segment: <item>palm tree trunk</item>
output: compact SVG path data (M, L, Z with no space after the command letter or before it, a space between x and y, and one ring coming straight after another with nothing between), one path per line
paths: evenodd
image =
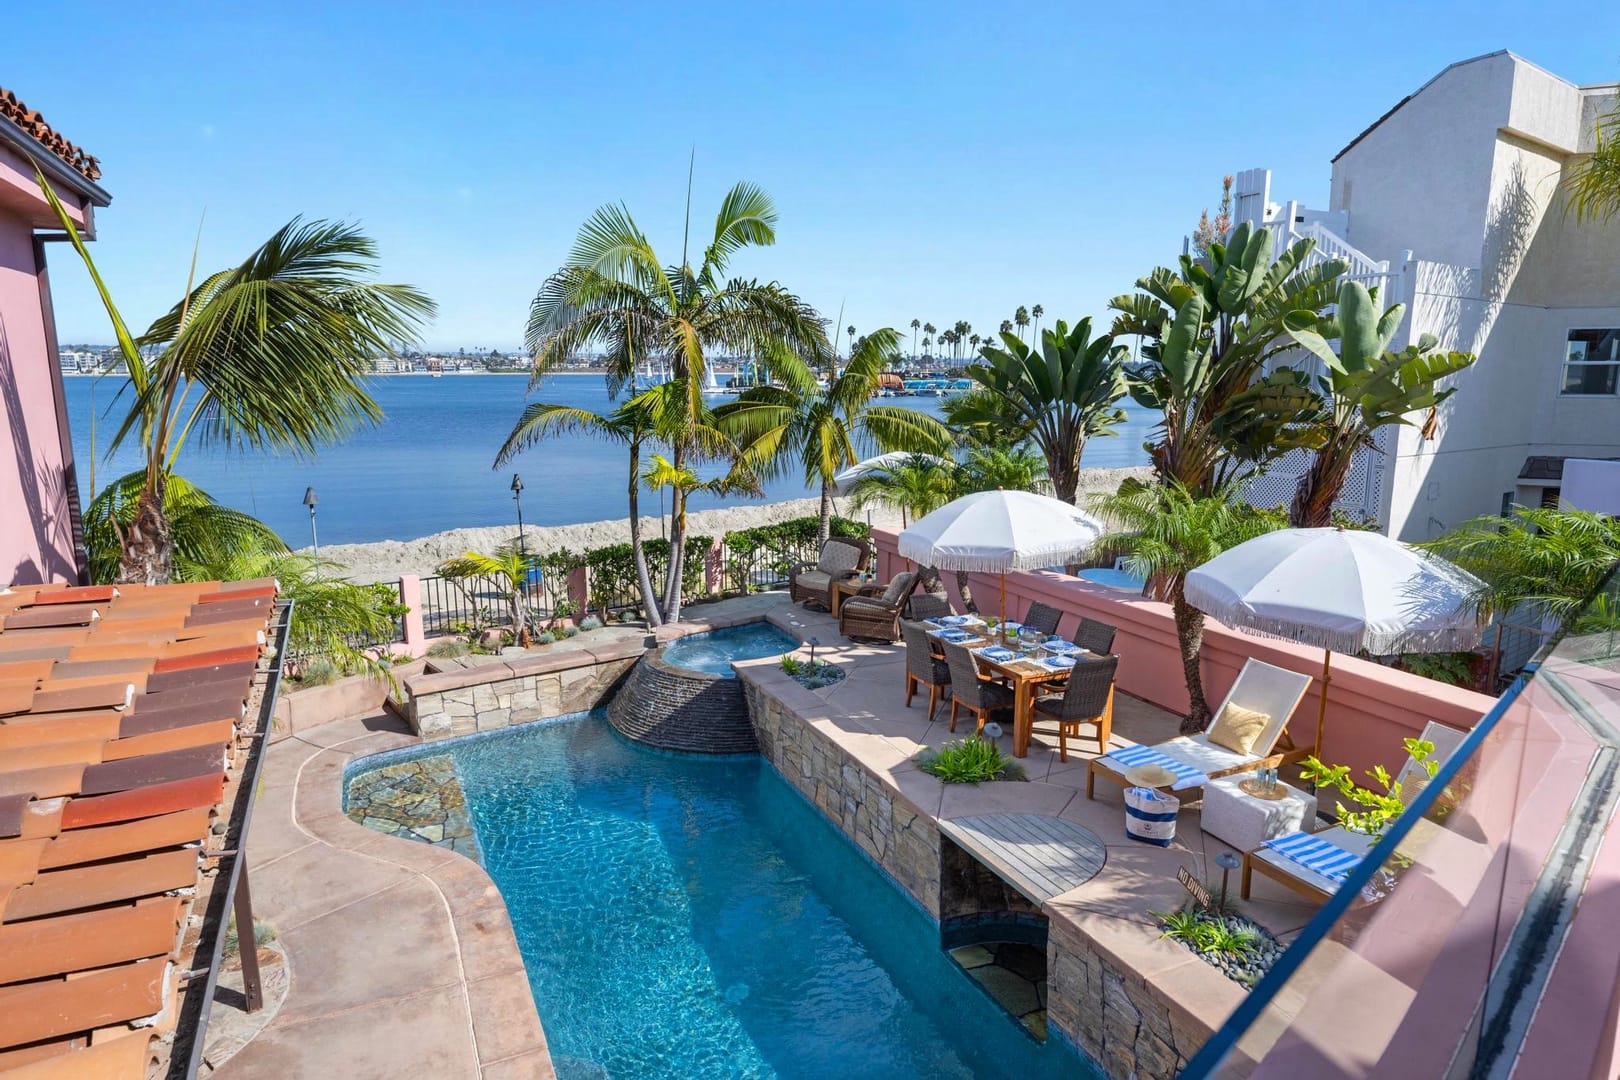
M819 514L817 533L817 550L824 546L830 535L830 524L833 505L831 484L824 479L821 486Z
M1290 506L1289 523L1294 528L1324 528L1332 525L1333 507L1347 479L1353 460L1353 453L1343 453L1339 444L1330 442L1314 455L1310 469L1300 477Z
M1067 447L1062 447L1059 452L1048 457L1048 475L1053 487L1054 498L1072 505L1075 503L1078 485L1080 450L1070 452Z
M667 623L677 622L680 615L686 522L686 492L682 485L676 483L672 488L670 542L664 597L663 620ZM677 444L673 449L672 464L678 473L684 466L685 453L682 445Z
M630 445L630 461L628 491L628 508L633 559L643 610L649 629L658 627L662 622L657 595L651 583L642 536L639 509L639 495L640 481L639 456L640 438L632 438Z
M172 576L173 545L170 526L163 509L167 477L159 470L154 479L144 486L138 499L136 513L130 525L123 530L123 541L120 559L119 583L155 585L170 583Z
M1181 734L1192 734L1203 731L1208 725L1211 712L1202 685L1200 656L1205 617L1202 612L1190 605L1185 599L1182 580L1178 578L1171 591L1171 600L1190 705L1189 712L1180 725Z
M968 572L959 570L954 573L959 596L963 605L964 612L977 615L978 609L972 596L969 583Z

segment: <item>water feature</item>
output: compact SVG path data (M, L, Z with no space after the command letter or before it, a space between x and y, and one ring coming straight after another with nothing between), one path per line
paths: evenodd
M562 1080L743 1077L1098 1077L1102 1074L1057 1040L1037 1043L941 950L938 927L758 757L700 758L656 752L628 743L595 716L543 722L407 752L453 756L479 840L482 860L506 899L556 1065ZM358 773L402 758L386 754L366 762Z
M736 661L781 655L801 647L798 639L766 622L758 621L737 626L693 634L679 639L667 646L664 651L664 661L673 666L735 678L732 664Z

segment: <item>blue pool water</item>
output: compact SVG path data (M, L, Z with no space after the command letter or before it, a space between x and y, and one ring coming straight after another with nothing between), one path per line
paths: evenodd
M761 621L691 635L677 640L665 648L664 659L670 664L688 669L734 677L732 662L778 655L800 648L798 639L768 623Z
M599 716L530 725L434 746L429 753L453 753L481 845L483 861L506 899L559 1076L566 1080L726 1077L885 1078L1094 1078L1102 1075L1058 1040L1036 1043L941 952L937 926L759 758L693 758L656 752L622 741Z

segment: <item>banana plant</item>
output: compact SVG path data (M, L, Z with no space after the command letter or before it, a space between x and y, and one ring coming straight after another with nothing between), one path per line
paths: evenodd
M1165 414L1155 440L1145 445L1161 482L1182 485L1197 496L1208 495L1255 474L1298 443L1290 433L1299 403L1287 379L1264 375L1269 361L1294 347L1283 323L1292 311L1322 313L1334 300L1336 283L1348 267L1342 259L1309 260L1315 241L1302 238L1274 258L1272 233L1243 222L1233 230L1227 242L1210 244L1206 260L1183 254L1176 269L1160 267L1137 281L1138 292L1113 298L1109 307L1116 312L1112 335L1141 338L1139 360L1125 365L1126 384L1134 401ZM1295 402L1296 410L1270 414L1246 412L1281 399Z
M1406 311L1400 303L1380 312L1375 293L1354 280L1339 284L1335 311L1327 315L1299 309L1283 320L1290 339L1323 361L1327 373L1318 380L1321 398L1319 414L1305 427L1316 432L1312 466L1300 477L1290 508L1290 523L1296 527L1322 527L1331 524L1333 506L1348 476L1356 451L1373 445L1373 434L1382 427L1407 424L1412 413L1426 413L1423 428L1427 436L1437 422L1438 406L1456 392L1456 387L1441 388L1440 383L1476 362L1474 353L1437 350L1438 339L1426 334L1397 353L1388 351Z

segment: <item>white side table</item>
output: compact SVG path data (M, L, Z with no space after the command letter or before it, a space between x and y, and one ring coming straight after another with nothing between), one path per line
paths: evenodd
M1274 800L1263 799L1243 791L1238 784L1248 776L1237 776L1210 781L1205 787L1201 815L1201 828L1245 853L1261 847L1266 840L1297 831L1315 831L1316 796L1280 782L1278 786L1284 793L1282 798Z

